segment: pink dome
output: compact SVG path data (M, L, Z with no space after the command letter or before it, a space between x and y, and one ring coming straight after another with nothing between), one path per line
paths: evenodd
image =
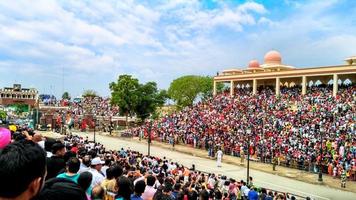
M248 65L248 68L260 68L260 65L258 61L256 60L251 60Z
M267 52L264 57L264 62L267 64L281 64L281 59L282 61L281 54L277 51L274 50Z

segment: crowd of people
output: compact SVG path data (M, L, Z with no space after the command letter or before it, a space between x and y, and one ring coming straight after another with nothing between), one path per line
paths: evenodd
M309 87L307 95L301 95L301 87L281 88L281 94L278 98L270 87L259 88L258 94L254 95L246 88L236 90L233 98L227 93L220 94L205 102L200 102L192 106L166 116L161 119L127 131L123 134L143 137L147 137L150 129L150 134L153 139L174 144L178 143L208 150L210 156L214 156L218 149L222 149L224 154L242 157L249 153L254 160L269 163L273 163L275 159L279 164L304 170L316 172L321 171L335 177L340 177L344 172L347 178L353 177L355 181L356 163L356 136L355 129L356 109L355 105L356 97L356 86L340 87L336 97L332 97L332 86Z
M197 171L194 166L188 167L172 161L168 159L145 155L133 150L122 148L116 151L106 149L103 145L78 136L68 136L61 140L57 140L49 138L43 138L40 133L31 133L20 129L13 133L11 142L0 150L0 199L44 200L143 200L228 200L247 199L251 200L296 199L296 196L266 190L265 188L259 188L254 185L251 176L248 184L242 180L237 180L213 173L205 173Z
M78 115L93 114L97 116L114 116L118 115L119 111L118 107L110 105L110 98L96 97L86 97L81 99L81 100L77 102L73 102L69 105L70 109L70 110L74 115Z
M84 97L86 98L81 98L77 100L73 100L73 101L66 104L67 109L62 110L58 110L54 115L55 120L55 125L54 129L58 131L64 125L69 128L75 128L84 131L90 128L93 128L95 122L94 121L93 117L89 118L87 116L94 116L101 119L97 119L97 126L104 131L108 131L113 128L110 122L112 117L119 115L119 110L118 106L111 106L109 98L95 97Z

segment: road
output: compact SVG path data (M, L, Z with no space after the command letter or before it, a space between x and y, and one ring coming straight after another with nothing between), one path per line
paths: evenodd
M283 191L303 196L308 196L314 199L327 200L356 200L356 193L349 192L327 187L322 185L306 183L288 178L255 170L250 170L250 176L252 176L254 180L254 184L259 186L268 188L279 191ZM223 165L220 169L216 165L216 161L208 159L185 154L168 149L154 146L151 146L151 155L161 157L161 158L165 157L175 162L177 162L189 167L193 164L195 164L197 170L219 174L223 174L237 180L246 179L246 167L223 163ZM97 134L96 137L97 142L103 143L106 148L114 150L118 150L121 148L129 148L147 154L148 149L146 144L134 141L111 137ZM72 133L84 136L88 136L91 141L94 135L85 133Z

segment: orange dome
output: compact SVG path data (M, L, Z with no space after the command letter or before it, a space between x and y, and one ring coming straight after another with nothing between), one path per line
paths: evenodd
M264 57L264 63L269 64L281 64L281 54L277 51L274 50L267 52Z
M260 68L260 65L258 61L256 60L251 60L248 65L248 68Z

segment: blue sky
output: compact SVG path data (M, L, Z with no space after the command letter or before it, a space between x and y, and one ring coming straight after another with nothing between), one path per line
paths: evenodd
M69 91L72 96L80 95L84 89L92 89L105 96L110 94L108 84L117 79L119 74L132 74L142 82L156 81L160 88L168 88L171 81L180 76L190 74L215 75L217 71L233 67L244 68L250 59L257 59L262 63L264 54L270 49L281 51L283 63L299 67L341 64L345 58L356 54L356 0L316 0L312 1L302 0L259 0L253 1L231 0L222 1L216 0L156 0L150 1L128 0L80 1L60 0L56 1L48 0L24 1L0 0L0 7L0 87L11 86L14 82L21 83L25 87L34 87L39 89L40 93L50 93L59 96L65 91Z

